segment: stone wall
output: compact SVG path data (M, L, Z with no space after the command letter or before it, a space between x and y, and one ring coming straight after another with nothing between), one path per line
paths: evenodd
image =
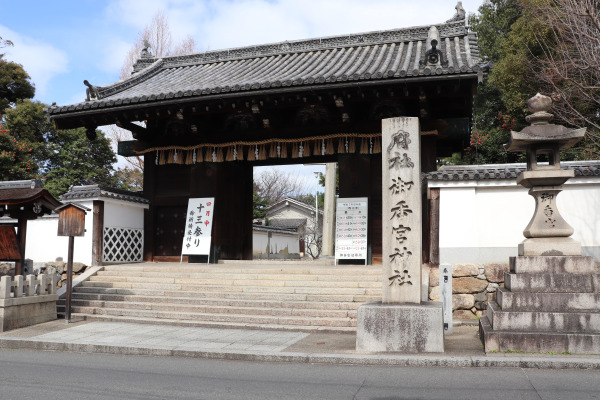
M67 264L63 261L56 261L44 263L39 267L35 268L40 270L37 272L50 275L56 274L60 277L57 283L57 288L61 288L62 286L66 285L67 275ZM78 276L85 272L85 271L88 266L80 262L73 262L73 272L72 279L74 279Z
M481 316L487 307L488 302L494 298L497 288L504 286L504 273L509 271L509 266L507 262L506 264L452 264L453 277L452 282L453 319L475 319ZM429 299L435 301L440 301L439 268L431 266L429 272Z

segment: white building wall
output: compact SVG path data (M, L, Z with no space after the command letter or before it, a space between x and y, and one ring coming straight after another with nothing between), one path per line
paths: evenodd
M68 237L57 237L58 227L58 215L51 215L28 222L27 235L26 258L32 259L36 263L41 263L53 261L60 257L66 262L68 257ZM101 199L104 203L104 227L116 228L143 229L144 223L144 209L149 206L142 204L110 199ZM92 265L92 256L93 242L92 238L93 226L93 199L74 202L90 209L85 215L85 232L83 237L75 237L73 258L74 262L80 262L86 265Z
M534 199L528 194L526 189L512 181L485 180L481 181L455 181L430 183L429 187L440 187L440 263L506 263L509 256L517 256L517 245L524 240L523 231L533 215L535 206ZM560 213L575 231L572 238L581 242L584 255L591 255L600 261L600 178L573 178L565 184L564 189L556 199Z
M299 254L299 240L298 235L280 234L282 233L272 232L272 236L270 240L270 250L269 254ZM253 254L265 254L269 243L268 232L255 230L253 232Z
M104 207L104 226L107 227L132 228L143 228L144 214L144 208L141 207L141 204L135 203L130 203L122 201L109 200L105 200Z
M27 232L25 258L32 259L34 263L41 263L53 261L60 257L66 262L68 258L68 237L57 236L58 228L58 215L52 215L28 221ZM73 261L91 265L92 261L92 238L93 214L90 210L85 217L85 229L84 236L74 238L74 244ZM92 201L78 202L78 203L92 210Z

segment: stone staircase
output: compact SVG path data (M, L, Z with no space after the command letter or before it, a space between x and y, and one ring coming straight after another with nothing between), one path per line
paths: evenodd
M498 290L496 301L489 302L486 315L480 319L480 336L485 346L486 352L497 351L548 352L555 353L596 354L600 353L600 269L592 257L570 256L521 256L510 258L510 273L505 273L505 287Z
M310 331L347 332L355 331L357 308L360 304L370 301L381 300L382 270L380 266L337 266L313 263L257 263L245 261L214 265L158 263L106 266L73 290L71 309L71 319L82 318L89 320L120 321L212 327L245 328ZM64 298L58 304L59 315L64 315Z

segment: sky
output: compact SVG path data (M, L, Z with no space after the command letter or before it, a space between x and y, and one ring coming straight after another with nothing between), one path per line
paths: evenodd
M175 44L190 34L195 40L199 51L224 49L261 44L435 24L446 21L454 15L457 0L430 0L426 1L406 0L0 0L0 36L13 42L15 46L2 49L6 59L21 64L31 77L36 89L35 99L47 104L55 102L59 105L78 103L85 99L84 79L96 86L103 86L116 82L127 53L140 33L158 11L163 11L167 16ZM466 13L475 13L484 0L461 0ZM314 182L313 167L308 167L307 175Z

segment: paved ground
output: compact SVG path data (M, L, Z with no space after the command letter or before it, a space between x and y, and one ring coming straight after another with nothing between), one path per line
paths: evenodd
M486 367L557 368L587 368L600 369L600 355L583 356L573 355L511 353L485 353L479 340L476 325L455 325L453 334L445 336L446 353L410 354L386 354L360 353L355 350L355 334L311 333L265 330L225 329L111 322L72 321L68 325L63 319L34 326L0 333L0 348L11 349L21 348L54 351L88 352L154 356L197 357L215 359L229 359L274 362L296 362L367 365Z

